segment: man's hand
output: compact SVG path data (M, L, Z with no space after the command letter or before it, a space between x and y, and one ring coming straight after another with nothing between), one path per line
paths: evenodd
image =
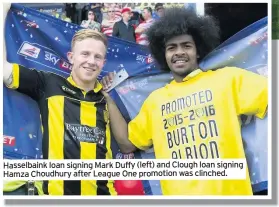
M101 83L103 87L103 88L106 92L109 88L110 89L111 86L114 78L115 77L115 73L111 72L109 73L108 74L108 75L103 77L101 81Z
M138 26L135 31L135 33L139 33L140 34L145 32L145 28L141 26Z
M4 25L3 32L4 30L3 41L3 68L4 66L3 73L3 80L6 85L6 86L10 86L13 81L12 68L12 64L7 61L6 43L5 36L5 25L7 14L10 9L11 5L11 3L4 3L3 6L3 13Z
M110 104L110 103L114 103L113 99L112 99L108 93L106 91L102 90L101 92L104 96L104 98L105 98L107 103Z
M8 12L11 6L11 3L3 3L3 18L5 21Z

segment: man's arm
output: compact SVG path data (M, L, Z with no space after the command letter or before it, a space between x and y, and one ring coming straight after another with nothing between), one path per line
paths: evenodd
M116 140L122 152L129 153L133 151L138 148L138 149L145 150L151 147L153 143L152 138L152 123L150 111L152 111L151 106L152 101L149 101L152 99L145 100L137 116L127 124L113 100L109 96L106 92L103 92L104 96L105 96L108 103L109 111L110 115L111 125L114 135L116 134ZM114 73L110 73L102 79L101 82L103 86L104 90L108 90L110 88L114 78Z
M146 29L142 26L140 25L136 28L135 33L138 34L142 34L145 30Z
M39 99L41 95L44 90L47 81L48 74L44 72L33 70L31 70L17 64L12 64L7 61L7 52L6 50L5 37L3 43L4 44L3 53L4 58L3 63L3 81L5 85L9 88L16 89L20 92L24 93L34 99L37 100ZM11 5L12 4L4 4L4 15L3 17L6 21L6 17Z
M104 95L106 99L108 106L109 114L110 124L112 131L113 134L120 148L121 152L126 153L130 153L136 150L136 147L129 141L128 136L128 126L126 122L118 108L115 103L109 95L105 92L103 92Z
M234 68L233 72L235 75L234 88L236 96L235 98L236 108L239 115L254 115L262 119L265 117L267 111L268 105L268 82L266 77L242 69Z
M12 64L7 61L6 43L5 42L5 32L4 32L3 38L4 36L3 45L3 76L3 80L6 86L10 86L12 84L13 80L12 68L13 68ZM11 6L11 3L4 3L3 6L3 11L4 27L6 26L5 25L7 14ZM3 31L5 31L5 30L5 27L4 29Z
M113 28L113 32L112 36L119 37L119 24L117 23L115 23Z

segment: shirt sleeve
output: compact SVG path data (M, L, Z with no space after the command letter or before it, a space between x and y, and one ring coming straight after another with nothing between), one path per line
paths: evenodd
M12 83L8 86L7 87L9 88L18 90L18 91L27 95L36 100L40 99L41 95L44 93L47 80L47 73L44 72L31 69L28 69L22 66L15 64L13 64L13 71L12 73L13 79Z
M243 69L236 68L232 70L234 70L235 76L234 82L235 96L236 106L238 115L254 115L262 119L265 117L267 111L268 105L268 82L266 77L260 75Z
M153 144L152 139L152 125L151 114L152 106L151 106L149 98L147 98L144 103L138 114L134 119L129 122L128 127L129 140L138 148L142 150L145 150L149 148Z

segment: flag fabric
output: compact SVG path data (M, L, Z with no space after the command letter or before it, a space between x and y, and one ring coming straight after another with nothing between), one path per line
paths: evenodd
M69 76L71 68L66 55L69 50L72 37L82 27L61 20L18 4L13 4L8 14L5 29L5 37L7 48L8 61L20 64L26 67L56 73L65 77ZM112 37L108 37L108 43L107 62L99 78L110 72L118 72L125 71L127 78L123 79L110 93L127 121L128 122L136 116L143 102L152 91L163 86L171 80L171 74L161 71L152 58L147 47L136 44ZM4 136L4 159L41 159L41 136L40 118L38 106L33 100L25 95L4 87ZM204 59L200 66L204 70L219 68L225 65L237 66L267 76L267 19L264 18L240 32L221 45ZM254 192L267 189L267 119L259 120L252 117L243 117L245 125L242 129L243 138ZM159 181L143 181L146 195L161 195L161 190ZM154 153L152 149L145 152L137 152L131 157L140 158L154 158ZM122 157L114 139L113 150L114 157Z

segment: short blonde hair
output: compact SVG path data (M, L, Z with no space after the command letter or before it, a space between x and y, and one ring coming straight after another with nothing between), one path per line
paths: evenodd
M78 31L77 31L73 37L71 43L71 50L72 50L74 46L77 41L82 41L82 40L90 38L101 41L105 45L106 49L108 44L107 38L104 34L94 30L90 29L82 29Z

